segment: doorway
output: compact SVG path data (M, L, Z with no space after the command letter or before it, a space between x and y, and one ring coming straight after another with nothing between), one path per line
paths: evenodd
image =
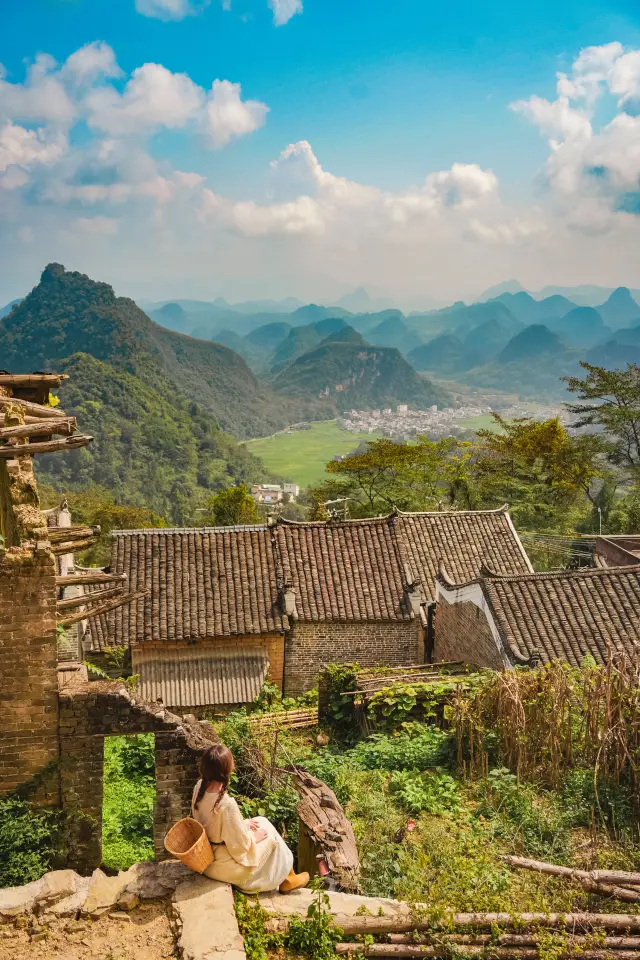
M128 736L113 736L104 738L104 766L102 822L102 866L109 872L128 869L133 863L154 860L154 808L156 793L155 770L155 738L153 733Z

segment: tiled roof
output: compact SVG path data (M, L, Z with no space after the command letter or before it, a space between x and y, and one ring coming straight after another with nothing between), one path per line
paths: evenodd
M88 650L94 652L102 652L107 648L114 645L113 636L113 625L115 610L92 617L77 626L82 629L84 623L84 633L82 639L83 646ZM94 584L90 585L84 585L81 589L84 594L94 596L103 592L107 588L102 584Z
M227 650L198 645L179 648L147 647L143 646L133 647L133 672L139 675L138 689L143 699L153 703L160 698L164 705L170 708L189 708L231 704L250 703L258 696L263 687L268 671L268 659L264 651L248 649Z
M294 587L297 617L304 621L343 621L410 620L414 616L406 597L406 587L415 579L404 557L404 548L398 536L397 517L341 522L297 523L281 520L275 528L284 581Z
M536 648L544 662L561 657L577 667L588 653L598 662L605 661L610 649L632 653L640 639L640 568L625 567L536 574L517 577L483 577L480 582L507 650L512 652L516 661L527 659Z
M455 582L468 582L478 576L484 563L490 565L496 572L507 575L531 572L532 568L507 511L503 509L491 511L454 511L423 513L399 513L398 521L411 564L420 576L425 599L431 602L435 597L435 579L442 561L447 572Z
M275 565L270 532L265 526L190 530L153 530L119 533L113 537L112 570L127 574L129 591L149 590L147 597L116 610L114 616L115 643L139 643L144 641L183 642L212 637L280 632L287 626L279 604Z

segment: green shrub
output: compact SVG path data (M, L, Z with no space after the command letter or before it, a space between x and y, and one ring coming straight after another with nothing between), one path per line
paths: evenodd
M155 799L155 783L153 775L154 734L145 734L134 737L110 737L105 739L104 756L103 843L103 864L114 870L126 869L136 862L154 859L153 824L153 811Z
M247 819L259 816L266 817L276 828L295 852L296 851L299 831L299 820L297 812L297 807L300 798L296 790L288 784L269 791L261 798L255 798L237 797L242 814Z
M335 945L343 938L343 931L334 925L329 913L330 903L328 895L323 891L321 879L317 878L311 882L311 886L315 893L314 899L308 908L307 917L303 920L295 916L291 917L287 941L287 945L293 952L309 957L313 960L332 960L335 956Z
M55 866L63 839L63 817L59 811L33 810L25 800L12 797L0 800L0 887L19 886L37 879Z
M456 782L450 775L442 773L423 773L408 771L394 771L391 775L389 783L391 792L408 812L416 815L422 812L440 816L458 812L460 808L460 798Z
M451 736L436 727L415 723L403 725L402 731L394 735L375 734L357 745L349 754L352 764L361 769L404 770L423 770L436 766L444 765L452 755L453 747Z

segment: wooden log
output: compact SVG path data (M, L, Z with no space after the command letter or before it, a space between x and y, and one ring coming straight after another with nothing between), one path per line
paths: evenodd
M519 914L501 913L447 913L441 921L408 917L372 917L366 916L336 917L334 922L344 930L345 935L425 932L444 928L448 934L451 927L491 930L495 925L508 930L530 928L558 929L565 932L597 930L640 933L640 915L632 914L550 913L523 913ZM273 918L266 923L270 932L288 932L289 918Z
M34 374L0 374L0 386L5 387L21 387L26 388L47 385L54 388L60 386L61 382L70 378L65 374L56 374L36 373Z
M548 863L515 856L501 856L503 861L512 867L575 880L586 890L595 894L610 896L629 902L640 902L640 891L603 883L596 881L591 872ZM636 875L636 883L640 883L640 875ZM626 876L634 876L632 873Z
M558 876L575 876L590 880L597 883L608 883L621 884L625 886L640 886L640 872L630 872L611 870L602 870L584 871L562 866L534 860L527 858L505 855L500 858L513 867L548 873Z
M81 525L66 527L48 527L48 536L51 543L68 542L77 539L84 539L99 536L101 529L99 525L87 526L82 526Z
M0 409L12 405L18 405L27 413L39 419L45 418L48 419L59 419L64 417L64 412L58 407L50 407L13 397L8 397L0 395Z
M78 596L57 601L57 611L60 612L67 610L76 608L97 602L102 602L112 598L121 594L123 589L123 584L91 594L84 593Z
M96 567L95 571L88 571L60 576L56 576L56 585L60 588L65 588L70 586L123 582L127 580L127 574L108 573Z
M95 536L82 540L76 540L65 542L56 543L51 545L51 550L54 555L58 556L67 555L76 552L80 552L94 545L99 537Z
M43 436L56 434L71 435L77 426L75 417L68 417L46 421L39 419L28 417L31 422L16 426L0 427L0 440L6 440L28 438L35 436Z
M530 933L520 934L505 934L495 937L490 934L446 934L413 933L409 934L387 934L390 943L400 943L434 945L442 945L497 946L504 947L509 946L533 948L538 948L539 939ZM598 949L617 950L640 950L640 937L615 937L606 937L597 944ZM580 954L583 948L594 947L593 937L577 936L570 935L566 944L572 948L580 947Z
M400 944L382 943L365 946L360 943L340 943L335 946L336 954L341 955L356 953L366 957L411 957L450 958L452 952L445 946L427 946L416 944ZM531 949L511 947L490 947L491 960L539 960L539 953L537 949ZM611 954L605 949L595 949L593 950L580 950L579 957L583 960L611 960ZM476 957L485 955L487 946L460 946L455 949L456 956ZM640 951L623 950L614 952L616 960L640 960ZM560 953L558 960L567 960L575 955L569 952Z
M16 446L6 446L0 447L0 459L12 459L17 457L30 456L38 454L44 454L62 451L68 451L84 447L93 441L93 437L76 434L65 438L55 440L32 443Z
M113 600L80 612L71 615L67 617L60 618L59 622L61 626L67 627L86 619L106 613L119 607L143 598L147 595L147 591L141 591L123 595Z

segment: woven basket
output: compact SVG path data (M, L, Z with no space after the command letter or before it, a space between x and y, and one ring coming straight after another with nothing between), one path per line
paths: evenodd
M193 818L184 818L177 822L168 832L165 837L164 846L168 853L196 872L201 873L213 862L214 858L212 848L203 826Z

